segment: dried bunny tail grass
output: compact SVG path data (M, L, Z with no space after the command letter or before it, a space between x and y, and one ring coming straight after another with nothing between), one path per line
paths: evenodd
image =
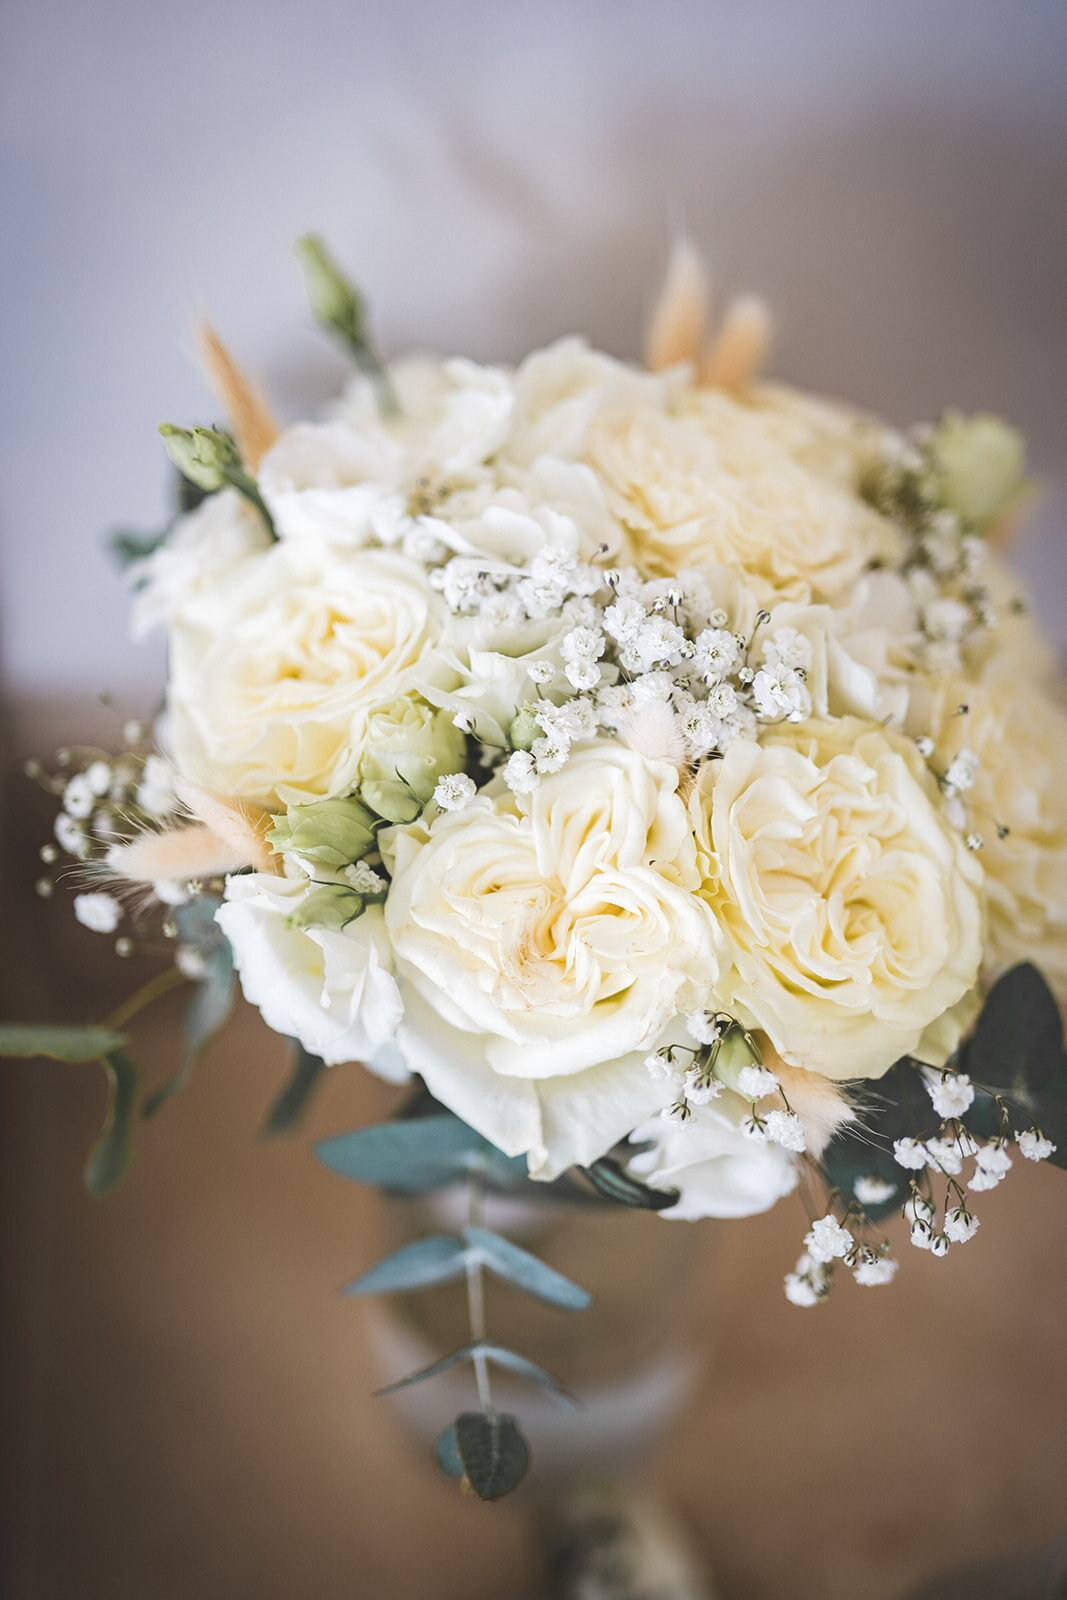
M747 295L735 298L728 306L716 337L706 351L700 364L699 380L702 385L735 392L746 387L758 377L767 359L773 336L773 324L770 312L765 302L756 296Z
M222 875L248 864L232 846L223 840L207 825L198 823L168 828L158 832L147 832L128 844L114 848L109 854L108 865L120 877L140 884L172 879L180 881Z
M107 865L120 878L135 883L148 884L165 879L183 880L216 876L248 867L264 873L278 873L280 864L264 837L273 820L269 813L240 800L224 799L180 778L175 789L185 808L198 820L143 833L131 842L111 849Z
M645 340L645 363L651 371L658 372L682 362L697 363L704 339L710 299L709 282L703 259L691 241L682 236L674 243L663 283L647 325Z
M665 703L654 702L629 710L623 718L619 730L620 736L629 747L647 759L667 763L681 769L687 765L686 744L678 718L671 707Z
M803 1123L807 1137L808 1153L819 1159L832 1136L844 1125L857 1119L841 1083L783 1063L772 1048L762 1047L765 1063L777 1076L790 1106Z
M269 873L280 871L280 862L264 836L273 823L272 813L242 800L223 797L204 789L185 778L179 777L175 784L176 793L189 812L208 828L223 845L231 851L241 865L254 867L257 871Z
M280 430L263 395L242 372L210 323L204 320L196 328L196 340L199 353L214 388L225 408L244 464L250 473L255 474L263 456L279 437Z

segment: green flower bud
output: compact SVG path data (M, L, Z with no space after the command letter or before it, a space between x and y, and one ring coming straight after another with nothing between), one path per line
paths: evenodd
M714 1075L733 1091L739 1093L739 1074L747 1067L760 1066L762 1062L761 1053L752 1035L738 1023L731 1023L716 1046L712 1046Z
M513 749L528 751L536 739L541 736L543 731L535 720L536 706L527 702L521 708L508 729L508 739Z
M339 931L364 912L365 904L363 896L346 886L331 884L312 888L299 905L286 919L288 925L295 929L318 927Z
M240 469L240 458L232 437L221 430L201 427L186 429L165 422L158 427L170 458L181 473L198 487L212 493L226 486L235 468Z
M984 528L1016 503L1025 485L1025 442L1019 433L998 417L986 414L969 417L950 411L939 420L930 437L927 448L941 503L974 527Z
M337 870L361 859L373 848L375 839L375 819L358 798L323 800L302 806L290 805L284 817L276 817L273 828L265 835L276 853L292 852L328 869Z
M364 298L335 260L320 237L308 233L297 240L294 249L303 270L307 295L312 313L321 326L347 348L359 367L377 382L382 407L390 412L397 409L395 397L383 365L372 345Z
M416 695L407 695L371 714L366 727L365 752L359 767L360 796L373 810L391 822L411 822L432 795L441 775L463 769L467 747L462 733L454 724L450 712L435 709Z

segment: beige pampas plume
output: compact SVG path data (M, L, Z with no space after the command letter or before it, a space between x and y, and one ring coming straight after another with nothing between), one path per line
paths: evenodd
M254 475L263 456L279 436L280 430L263 395L242 372L210 323L204 320L196 328L197 347L211 382L226 411L238 448L247 471Z
M783 1062L762 1034L759 1040L764 1063L778 1078L788 1103L804 1125L808 1153L818 1160L835 1131L856 1118L842 1085L821 1075L790 1066Z
M175 786L180 798L197 821L147 833L110 851L108 866L119 876L140 884L166 879L188 880L221 875L250 866L261 872L278 872L278 862L264 836L272 821L271 815L242 801L221 798L180 778Z
M697 363L704 340L710 297L709 283L703 259L691 241L681 236L673 246L663 284L648 323L645 340L645 361L651 371L658 372L682 362Z
M706 350L699 366L699 380L702 385L736 392L746 387L758 377L768 355L773 335L773 323L768 307L759 297L747 295L735 298L728 306L716 337Z

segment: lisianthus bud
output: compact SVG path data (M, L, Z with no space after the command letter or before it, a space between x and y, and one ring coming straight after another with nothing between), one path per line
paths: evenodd
M948 412L940 419L929 440L929 449L943 504L970 524L983 527L1007 510L1024 487L1025 445L1021 436L1000 418L987 414L967 418L956 412Z
M284 817L279 816L266 836L275 852L297 854L318 865L336 870L363 858L373 846L375 820L365 805L355 798L325 800L302 806L290 805Z
M542 729L537 719L537 706L525 703L519 710L508 730L508 738L513 749L529 751L535 739L540 736Z
M321 927L340 931L363 912L365 905L364 897L345 885L327 884L312 888L286 920L291 928Z
M745 1097L740 1075L748 1069L761 1067L762 1063L760 1051L752 1035L735 1022L727 1028L714 1055L714 1075L729 1088Z
M233 439L226 433L218 429L197 427L192 429L182 428L168 423L161 423L158 428L171 460L183 475L199 487L209 492L220 490L229 482L234 469L240 467L240 460Z
M466 745L463 733L455 726L451 712L436 710L416 696L403 696L391 705L377 710L368 719L364 754L359 767L359 788L366 803L390 821L409 821L430 798L441 775L454 772L465 766Z

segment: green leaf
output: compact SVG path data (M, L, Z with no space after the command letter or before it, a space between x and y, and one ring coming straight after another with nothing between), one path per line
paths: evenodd
M299 1125L307 1111L316 1089L329 1069L323 1060L307 1051L294 1039L294 1066L290 1077L270 1108L263 1131L266 1136L271 1137L287 1134Z
M373 1267L345 1288L346 1296L405 1291L454 1280L464 1275L468 1253L454 1237L438 1235L416 1241L403 1247Z
M141 534L126 530L119 530L112 534L108 541L109 553L122 572L145 560L156 552L166 541L168 529L156 534Z
M960 1053L960 1069L968 1073L981 1092L962 1121L975 1136L995 1137L1006 1131L1009 1135L1035 1125L1058 1146L1049 1160L1055 1165L1067 1168L1067 1057L1063 1044L1063 1026L1058 1006L1042 975L1031 963L1022 963L1003 975L991 989L972 1035Z
M84 1062L101 1059L110 1052L119 1050L127 1042L124 1034L93 1025L64 1026L57 1025L8 1023L0 1025L0 1056L23 1057L45 1056L69 1062Z
M235 991L235 979L231 949L225 939L217 939L211 950L205 976L197 982L184 1014L183 1023L186 1051L182 1066L178 1072L147 1097L142 1112L143 1117L150 1118L174 1095L186 1087L197 1064L211 1040L223 1026L231 1012Z
M458 1447L456 1424L454 1423L448 1426L437 1439L434 1448L434 1453L437 1464L446 1475L455 1479L462 1479L465 1475L465 1468Z
M484 1347L473 1343L405 1377L375 1391L376 1398L385 1396L434 1377L472 1360L475 1353Z
M579 1409L579 1403L557 1379L533 1361L507 1348L489 1343L472 1347L472 1354L479 1348L487 1359L520 1377L569 1409Z
M506 1158L464 1122L448 1113L385 1123L355 1130L317 1144L315 1153L332 1170L352 1180L409 1193L439 1187L464 1179L472 1170L485 1170L490 1180L505 1181L526 1171L523 1158Z
M962 1053L961 1068L983 1087L1016 1095L1030 1094L1063 1075L1063 1027L1058 1005L1042 975L1031 963L1023 963L1008 971L992 986L971 1036Z
M629 1176L618 1162L609 1157L603 1157L586 1168L577 1168L603 1197L615 1203L631 1207L658 1211L667 1209L677 1203L679 1196L678 1191L654 1189Z
M935 1136L940 1125L921 1076L912 1058L905 1057L895 1064L877 1083L871 1086L866 1103L858 1108L858 1121L837 1132L822 1157L822 1167L832 1187L860 1206L873 1223L880 1220L902 1206L909 1192L909 1174L896 1163L893 1152L894 1140L905 1137L924 1139ZM887 1200L876 1203L859 1201L855 1193L855 1183L870 1176L892 1185L895 1191Z
M549 1303L565 1309L580 1310L588 1307L593 1297L589 1293L526 1251L490 1230L477 1227L466 1227L462 1233L466 1243L490 1271L517 1287Z
M500 1498L513 1490L525 1476L530 1464L530 1449L513 1415L491 1412L467 1412L461 1414L455 1423L456 1449L466 1476L475 1492L482 1500L489 1501Z
M109 1105L102 1135L90 1154L84 1172L86 1186L92 1195L99 1197L113 1189L126 1171L132 1156L132 1126L140 1077L139 1069L122 1051L112 1050L104 1059L103 1063L109 1079Z

